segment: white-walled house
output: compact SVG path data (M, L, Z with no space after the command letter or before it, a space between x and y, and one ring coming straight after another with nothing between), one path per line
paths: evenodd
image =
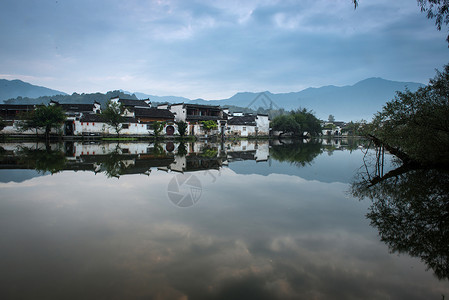
M181 121L188 123L187 134L201 137L209 135L223 134L224 136L225 132L226 122L227 116L219 106L206 105L192 104L180 103L175 104L167 105L159 105L157 109L162 109L167 108L174 114L176 122ZM217 122L217 129L215 130L207 131L203 128L202 121L208 121L211 120Z
M125 117L119 135L136 135L141 136L154 135L153 125L155 121L164 122L164 128L160 134L164 136L179 135L176 121L183 121L188 124L186 134L201 138L214 135L227 136L240 136L244 137L257 136L268 136L270 122L267 114L230 116L228 109L223 109L219 106L180 103L160 105L156 108L151 107L149 100L140 100L112 98L111 101L121 104L124 108L123 116ZM60 129L52 130L53 133L61 133L67 136L102 135L117 135L115 129L108 125L101 116L101 105L97 102L90 104L61 104L52 100L48 105L59 105L65 112L67 119ZM6 122L6 126L1 132L8 134L36 134L36 130L31 130L24 132L19 132L17 126L20 113L36 109L34 105L0 105L0 115ZM204 129L203 121L214 121L218 128L208 131ZM43 130L37 132L42 135Z
M253 115L248 114L241 116L234 116L229 119L227 123L227 135L232 137L233 136L239 136L243 137L254 136L269 136L269 120L268 115L261 115L263 114Z

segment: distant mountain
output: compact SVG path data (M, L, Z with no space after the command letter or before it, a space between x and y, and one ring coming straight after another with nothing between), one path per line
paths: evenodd
M179 103L192 101L189 99L184 97L174 96L161 96L151 95L143 93L138 92L130 93L132 92L123 91L123 92L131 95L133 94L139 99L149 99L153 102L157 102L164 103L162 102L175 103Z
M33 85L29 83L24 82L20 80L12 80L0 79L0 101L20 97L37 98L43 96L63 95L67 95L66 93L59 91L50 89L45 87Z
M363 119L367 120L371 120L374 113L380 110L385 103L395 97L397 91L403 91L407 88L412 91L416 91L420 87L425 85L413 82L400 82L387 80L380 78L368 78L350 86L336 87L338 86L326 86L318 88L308 88L298 92L273 94L268 91L256 93L248 92L237 93L230 98L226 99L210 101L199 99L190 101L190 103L217 105L225 106L232 105L256 109L259 107L269 108L270 106L274 108L282 107L288 110L300 108L305 108L309 110L313 110L318 118L326 120L331 113L338 120L346 121Z
M183 97L169 96L158 96L135 92L131 93L123 90L109 92L105 94L98 93L92 94L79 94L52 96L51 99L64 103L92 103L96 101L102 103L114 96L136 99L144 99L148 98L153 102L162 102L177 103L181 102L212 105L248 107L256 110L260 107L267 108L283 108L287 110L305 108L314 112L318 118L325 120L332 114L337 121L345 121L365 119L369 121L377 111L381 110L383 105L394 98L397 91L403 91L407 88L412 92L425 85L420 83L391 81L380 78L369 78L352 85L339 87L330 85L317 88L309 88L296 92L274 94L268 91L262 92L240 92L227 99L215 100L208 100L200 99L192 100ZM50 100L50 96L32 97L22 94L21 98L4 101L10 104L23 104L46 103ZM5 83L15 82L14 84L32 85L17 80L9 81L0 79L0 95L6 90ZM41 87L32 86L57 93L63 93Z
M43 96L36 98L18 97L20 98L10 99L5 101L6 104L48 104L52 100L59 102L61 104L67 103L90 104L94 103L96 101L103 105L110 99L114 97L118 97L128 99L132 99L137 100L137 96L127 94L117 90L115 91L110 91L105 94L101 93L97 93L83 94L74 93L71 95L63 95L47 96Z

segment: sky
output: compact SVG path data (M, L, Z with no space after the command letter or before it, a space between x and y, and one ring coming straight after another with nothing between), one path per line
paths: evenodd
M425 83L448 63L449 51L446 40L447 28L437 31L433 20L428 20L420 10L415 0L360 0L356 10L351 0L248 0L242 1L122 0L1 0L0 5L0 79L17 79L69 93L105 92L118 89L161 96L182 96L192 99L224 99L242 91L283 93L300 91L308 87L352 85L361 80L371 77L380 77L391 80Z

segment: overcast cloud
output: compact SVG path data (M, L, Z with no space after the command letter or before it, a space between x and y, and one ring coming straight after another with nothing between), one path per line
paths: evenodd
M413 0L362 0L355 11L351 0L255 1L217 1L79 0L74 1L64 0L7 0L0 3L0 78L18 79L66 92L104 92L117 89L160 95L174 95L195 98L215 99L226 98L240 91L257 91L285 92L298 91L310 86L353 84L368 77L381 77L385 79L426 83L448 60L449 49L445 40L446 28L441 32L437 31L432 20L428 20Z

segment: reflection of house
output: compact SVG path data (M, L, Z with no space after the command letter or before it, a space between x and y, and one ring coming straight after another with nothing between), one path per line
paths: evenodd
M261 114L255 115L247 114L240 116L233 116L228 120L227 133L232 136L234 135L243 137L250 136L265 136L269 135L269 122L268 115L259 115Z
M228 143L225 148L229 162L243 160L255 160L256 162L267 161L269 157L269 146L268 142L255 141L251 140L242 140Z

